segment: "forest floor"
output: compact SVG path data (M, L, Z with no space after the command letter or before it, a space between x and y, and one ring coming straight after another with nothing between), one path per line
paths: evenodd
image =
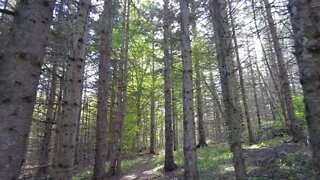
M243 147L246 160L247 168L250 179L311 179L310 164L310 152L308 148L300 144L292 143L288 139L288 137L282 137L268 140L257 144ZM198 164L200 179L224 179L228 180L234 179L234 170L232 166L231 153L229 152L227 144L212 144L207 147L198 149ZM120 176L112 180L139 180L162 179L168 180L183 179L183 173L181 157L181 152L175 152L175 159L179 167L175 171L168 173L163 172L162 167L163 155L144 155L140 161L135 164Z
M301 144L291 143L289 136L284 136L265 140L253 145L244 146L244 152L249 179L259 180L276 179L280 180L289 179L311 179L310 149ZM107 178L111 180L149 180L153 179L160 180L170 180L183 179L183 150L174 151L174 157L177 164L178 168L172 172L163 172L164 153L160 151L158 155L145 154L141 155L137 158L129 163L124 162L123 172L119 177ZM234 171L232 163L232 154L227 143L220 143L218 144L210 144L209 146L197 149L198 167L199 175L201 180L212 179L223 179L230 180L234 179ZM78 178L82 180L87 178Z

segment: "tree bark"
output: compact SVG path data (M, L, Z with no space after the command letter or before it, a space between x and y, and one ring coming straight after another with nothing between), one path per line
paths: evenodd
M76 23L75 31L73 39L73 47L71 56L68 61L67 66L66 75L65 90L63 99L62 104L62 116L61 121L58 125L57 137L59 136L59 142L58 148L55 155L56 157L56 161L54 165L55 173L54 179L71 179L72 177L75 149L76 144L77 128L79 119L79 115L81 99L82 85L84 76L85 56L85 51L88 33L88 24L91 0L81 0L79 4L79 8Z
M185 179L189 180L194 179L199 179L198 175L196 151L195 132L194 110L193 103L193 91L192 68L191 52L190 41L190 34L189 30L190 18L189 5L187 0L180 0L181 25L181 43L182 47L181 47L183 70L183 113L184 119L183 117L184 133L184 173Z
M231 33L229 29L229 25L227 21L227 17L226 6L221 0L212 0L210 9L214 12L212 14L214 25L215 38L216 42L217 56L219 66L219 70L221 81L223 98L225 110L226 122L228 126L230 135L230 140L231 150L233 154L233 160L235 171L236 179L241 180L247 179L246 166L245 168L244 158L242 150L241 139L241 129L240 122L241 122L239 109L237 101L235 84L236 84L235 70L233 62L232 49L230 46L232 40Z
M46 115L44 131L42 140L40 144L39 168L37 173L37 177L41 178L46 176L48 175L49 163L50 142L52 133L52 126L55 119L54 118L54 106L57 87L57 79L56 75L57 67L57 62L53 62L53 66L51 70L51 85L48 99L48 103Z
M238 41L236 35L236 29L234 20L234 16L232 12L232 4L231 0L228 0L228 2L229 16L231 21L232 35L234 46L234 47L236 58L237 67L239 75L239 79L241 94L242 104L243 102L244 113L247 125L248 134L249 140L249 144L254 144L255 142L254 134L252 129L252 125L249 113L248 106L247 98L246 94L245 83L243 75L243 70L241 66L240 56L239 54L238 45Z
M7 42L3 42L2 54L0 58L0 115L1 119L0 124L0 141L1 145L0 154L0 179L18 179L22 164L24 163L24 156L26 152L33 110L35 102L37 87L44 55L45 45L49 31L49 27L51 22L54 1L40 0L20 1L17 6L12 27L9 33Z
M295 142L299 141L303 139L303 135L297 124L297 119L295 115L293 103L292 98L292 94L289 82L288 73L283 55L279 39L277 32L277 29L274 20L272 16L271 7L269 0L263 0L266 10L268 23L270 28L271 35L277 59L279 74L279 78L281 86L280 87L280 91L283 93L286 110L289 123L289 130L293 137L293 141Z
M178 140L178 123L177 108L177 104L175 94L175 90L173 85L171 90L172 94L172 115L173 131L173 135L172 133L173 139L173 149L175 152L178 148L179 143Z
M151 101L150 116L150 144L149 151L151 154L155 154L155 138L156 134L155 127L155 83L156 79L155 68L155 63L154 65L155 58L153 53L152 62L152 81L151 98L150 103ZM155 43L153 38L152 47L154 53L155 47L154 49L154 45Z
M115 130L113 138L113 144L110 161L109 175L111 176L118 175L121 171L121 166L122 144L123 134L124 122L124 118L126 110L127 87L127 72L128 54L129 32L129 28L130 6L130 0L126 0L123 8L124 8L122 16L121 44L120 60L119 65L118 89L117 96L117 110L115 119L116 123Z
M319 20L320 16L320 6L319 1L311 0L313 1L305 0L290 0L289 8L291 13L291 20L293 28L295 44L295 53L299 67L300 77L300 81L302 85L304 93L304 100L306 108L306 116L308 124L309 133L312 152L312 157L314 172L314 178L320 177L320 129L319 131L320 123L320 77L320 41L319 34L320 24Z
M164 32L163 30L164 42L163 48L164 50L164 83L164 87L165 109L165 157L164 170L165 172L169 172L175 169L176 167L175 162L174 164L173 150L172 121L171 100L171 65L172 57L171 57L169 48L170 48L169 36L170 32L169 31L170 25L169 2L168 0L164 0L164 13L163 26Z
M103 20L103 24L101 42L101 48L99 68L98 91L97 110L96 133L96 140L95 159L93 179L102 180L104 177L106 154L107 149L106 146L107 113L108 107L109 87L110 87L109 80L110 80L109 76L112 46L112 1L110 0L104 0Z

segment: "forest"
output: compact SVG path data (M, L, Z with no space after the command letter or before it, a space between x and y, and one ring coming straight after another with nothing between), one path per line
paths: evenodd
M153 179L174 180L178 179L193 180L219 179L254 180L283 179L296 180L320 180L320 0L0 0L0 180L109 180L149 180Z

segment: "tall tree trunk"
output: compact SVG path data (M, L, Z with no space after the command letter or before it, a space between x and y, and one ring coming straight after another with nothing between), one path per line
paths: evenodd
M250 65L251 79L252 87L253 89L254 99L256 110L256 114L258 122L258 127L260 131L262 129L261 118L259 105L257 91L257 87L255 78L254 74L253 65L251 60L250 58L250 62L251 66Z
M320 8L319 1L299 0L290 0L289 6L291 14L291 20L293 28L295 44L295 53L298 63L300 75L300 81L302 85L304 93L304 100L306 108L306 116L308 124L312 152L312 156L314 171L314 178L317 179L320 175L320 129L319 131L320 123L320 75L320 40L319 36L320 22L319 23L320 15Z
M52 126L54 122L54 107L55 99L57 88L57 68L58 64L57 60L51 60L54 61L52 66L51 73L51 85L48 100L48 105L46 115L46 120L44 129L44 133L40 147L39 168L37 173L37 177L40 178L44 177L48 175L49 164L50 142L52 134ZM58 21L63 19L63 7L65 2L61 1L59 6L58 13ZM62 51L61 47L59 47L58 42L61 38L53 40L58 44L53 47L53 52L57 54ZM59 35L61 35L62 28L60 23L57 24L57 25L55 33ZM53 57L58 59L58 56Z
M59 139L60 141L58 134L59 132L58 127L57 125L60 124L62 115L62 100L64 88L64 82L65 84L64 75L65 72L63 70L62 75L62 76L59 80L60 84L59 91L57 99L57 106L56 110L57 114L55 120L56 118L56 127L55 125L54 132L54 149L53 153L52 164L53 165L56 164L56 159L59 158L55 156L59 148ZM50 171L50 177L55 177L55 171ZM52 166L53 170L54 170L54 167ZM62 69L64 69L63 67Z
M235 171L236 179L241 180L247 179L247 175L244 160L241 143L241 129L240 122L241 122L239 109L237 101L235 84L236 80L233 62L232 49L230 46L232 40L231 33L229 29L229 25L227 21L226 22L227 17L226 6L221 0L212 0L212 8L213 12L212 15L214 23L215 38L216 42L217 56L222 87L222 91L224 103L226 120L230 133L230 139L231 150L233 154L233 160Z
M289 123L289 128L291 133L293 137L293 141L298 141L302 139L303 139L303 135L297 124L297 119L295 115L293 103L292 98L292 94L289 82L288 74L285 62L281 48L276 26L274 20L272 16L271 7L269 0L263 0L266 9L267 17L268 21L275 52L277 59L279 74L279 78L281 86L280 85L280 90L284 96L284 100L288 119Z
M48 105L46 115L45 123L44 132L42 140L40 144L39 168L37 173L37 177L41 178L46 176L48 175L49 163L50 142L52 133L52 126L54 122L54 109L55 99L57 87L57 74L56 76L57 68L57 62L53 62L53 66L51 70L51 85L49 94L48 99Z
M231 21L232 35L234 46L235 53L236 57L237 68L238 70L240 83L241 97L243 105L245 118L246 120L248 133L249 139L249 144L251 144L255 143L254 134L252 129L252 125L249 113L248 106L247 98L246 94L245 83L243 75L243 70L241 66L241 64L238 46L238 41L236 35L236 29L235 25L233 12L232 8L232 4L231 0L228 0L228 2L229 16Z
M193 50L194 64L195 74L196 94L196 106L197 112L198 132L198 143L197 147L202 147L207 145L206 142L205 132L204 128L203 111L202 107L203 105L201 86L201 82L202 76L200 72L200 61L198 57L199 49L196 45ZM196 24L197 16L196 12L197 10L196 5L194 0L192 0L191 3L191 17L192 15L191 22L193 38L195 41L196 39L198 34Z
M22 164L24 163L24 156L26 152L34 104L35 104L36 92L45 50L45 45L49 31L49 27L51 22L54 1L48 1L19 1L15 13L13 25L9 33L7 41L3 43L2 55L0 57L0 115L1 119L0 124L0 142L1 146L0 153L0 179L18 179Z
M181 43L182 47L181 51L182 53L183 75L183 113L184 117L183 121L184 129L184 173L185 179L189 180L190 179L198 179L197 160L196 153L195 130L194 112L193 101L193 91L192 68L191 52L190 41L190 34L189 29L190 19L189 5L187 0L180 0L181 25Z
M177 104L175 94L175 90L173 85L171 90L172 94L172 115L173 131L173 135L172 133L173 139L173 149L175 152L178 148L178 123L177 108Z
M165 156L164 171L167 172L174 170L176 166L174 162L173 152L173 148L172 123L171 99L171 65L172 57L171 57L169 48L170 48L169 36L170 32L169 33L170 23L169 0L164 0L164 14L163 25L164 46L163 44L164 52L164 87L165 109Z
M252 0L251 4L253 13L253 18L257 36L263 53L263 57L264 63L265 63L270 74L271 79L274 85L274 87L278 97L280 103L281 111L283 118L285 119L287 116L285 105L285 103L283 99L283 94L280 92L281 90L279 86L280 86L279 78L275 76L275 73L277 73L277 69L273 69L273 66L271 66L275 63L270 64L267 58L267 54L264 46L262 42L261 33L260 35L260 30L258 27L256 11L255 0ZM272 55L270 59L273 63L274 61L273 56Z
M204 125L203 115L203 111L202 109L203 104L202 99L203 99L202 95L201 86L201 78L199 58L198 60L196 57L195 62L196 79L195 84L196 82L196 101L197 111L198 129L198 137L199 135L198 145L199 147L203 147L207 145L206 140Z
M124 122L124 118L126 110L127 86L127 72L128 54L129 32L129 28L130 6L130 0L126 0L123 9L122 19L121 42L121 47L119 67L118 87L117 98L117 110L115 120L116 125L114 134L113 139L113 143L112 151L110 155L110 162L109 175L112 176L119 174L121 171L121 166L122 144L123 134Z
M112 33L112 0L104 0L103 21L103 26L102 33L100 59L99 68L98 91L97 110L96 133L96 140L95 159L93 179L102 180L104 177L106 154L107 149L106 146L106 140L107 118L108 101L109 93L109 85L110 87L109 80L110 80L109 75L110 63L111 59Z
M88 24L91 0L81 0L79 4L79 8L76 22L75 33L73 39L73 47L71 56L68 61L66 75L65 89L62 106L62 117L61 121L58 125L58 129L59 143L58 148L55 155L57 157L54 165L55 171L55 179L72 179L72 173L74 160L76 136L79 117L80 105L83 79L84 74L85 58L85 51L88 33Z
M113 66L112 77L112 83L111 88L112 90L110 100L111 104L110 105L109 125L108 142L108 158L106 159L110 159L110 155L114 144L113 139L115 131L116 123L115 117L116 111L115 113L116 107L117 86L118 76L118 66L115 58L112 61Z
M143 78L141 78L137 77L137 84L138 86L136 92L137 93L136 98L136 109L137 117L136 121L137 129L135 136L135 141L133 143L133 150L134 152L138 152L140 151L142 147L141 146L142 144L140 143L144 141L141 141L141 134L143 130L142 123L142 113L141 104L142 90Z
M149 151L151 154L155 154L155 138L156 134L155 127L155 83L156 79L155 68L155 62L154 64L155 58L153 53L152 60L152 81L151 98L150 103L151 101L150 116L150 144ZM153 51L151 52L155 52L154 44L155 44L154 40L153 38L152 47Z

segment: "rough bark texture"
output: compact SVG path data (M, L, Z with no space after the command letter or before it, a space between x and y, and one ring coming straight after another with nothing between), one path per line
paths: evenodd
M43 133L43 137L40 144L40 148L39 167L37 174L37 178L42 178L48 176L49 164L50 142L52 134L52 127L55 120L54 115L55 114L54 110L55 106L54 107L57 88L57 68L58 64L57 59L59 58L57 55L51 58L53 62L52 61L51 78L51 84L48 97L48 103L45 122L45 125ZM63 17L63 11L64 1L61 1L59 6L58 13L58 21L62 19ZM60 53L62 50L60 46L56 44L53 48L53 52L56 53ZM60 23L58 23L56 28L55 33L60 34L61 34L62 28ZM55 38L55 43L59 44L60 38L56 39Z
M73 167L76 142L77 130L78 123L79 119L79 115L81 99L82 86L84 73L85 59L85 51L88 33L88 25L90 6L91 0L81 0L79 4L79 8L76 22L75 31L73 39L73 47L70 58L67 63L67 67L66 76L64 96L62 102L62 115L61 122L59 122L57 131L57 135L59 139L59 143L58 148L55 155L56 157L56 161L54 165L55 173L54 179L71 179Z
M236 82L235 72L233 63L232 48L230 46L232 39L227 19L226 5L220 0L211 0L212 4L211 4L213 12L212 17L213 17L215 37L216 42L217 56L219 67L219 71L221 80L223 99L224 102L226 122L228 126L230 135L230 140L231 150L233 154L233 160L235 171L236 179L241 180L247 179L246 168L245 166L241 143L241 129L240 122L241 122L239 109L236 97L236 90L235 86Z
M302 133L299 129L297 123L297 119L295 115L292 98L291 88L290 87L287 69L281 48L276 26L274 20L272 16L271 7L269 0L263 0L266 9L267 17L268 22L274 47L275 52L276 54L279 72L280 88L280 90L284 97L285 106L289 123L289 128L292 135L294 141L298 141L302 139L303 137Z
M164 36L164 46L163 44L164 52L164 87L165 109L165 156L164 171L168 172L174 170L176 166L174 162L173 153L173 145L172 126L172 122L171 101L171 75L170 77L171 71L171 63L172 59L170 55L169 46L170 48L169 39L169 31L170 23L169 10L168 8L169 4L168 0L164 0L164 23L163 27L164 31L163 30Z
M32 119L33 108L35 103L36 91L40 73L48 33L51 20L54 1L38 0L28 0L19 2L16 8L13 24L8 36L7 42L4 42L1 50L3 53L0 58L0 142L1 146L0 151L0 179L18 179L19 174L24 161L24 156L27 148L29 131Z
M101 42L101 48L99 68L98 91L97 110L96 133L96 140L95 159L93 179L102 180L104 175L105 164L106 156L106 140L107 118L108 101L109 93L109 87L110 85L108 81L109 79L109 73L111 57L112 33L112 0L105 0L104 3L103 20L103 24Z
M195 130L194 112L193 101L193 91L192 68L191 54L190 39L190 34L189 29L190 19L189 5L187 0L180 0L181 25L181 37L182 53L183 75L183 115L184 137L184 175L186 180L193 179L198 179L197 160L196 153Z
M320 123L320 51L320 3L316 0L291 0L289 5L291 14L291 20L293 28L295 43L295 54L298 62L300 75L300 81L302 85L304 93L304 98L306 109L306 114L308 125L313 158L314 176L316 180L320 175L320 131L319 129Z

